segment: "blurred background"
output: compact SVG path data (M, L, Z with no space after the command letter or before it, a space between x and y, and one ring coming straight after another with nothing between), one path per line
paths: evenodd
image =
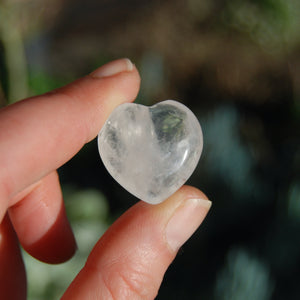
M50 91L88 73L102 64L118 57L128 57L137 65L143 82L136 102L148 105L167 99L175 99L187 105L197 116L202 126L204 135L204 151L197 168L188 183L202 189L214 203L206 221L182 249L166 274L157 299L247 299L263 300L274 299L300 299L299 283L300 277L300 70L300 1L296 0L99 0L0 0L0 106L4 106L25 97ZM80 248L73 260L58 266L51 266L38 262L24 253L29 280L29 299L58 299L83 264L91 248L111 223L137 200L118 185L105 170L99 158L96 142L92 141L59 171L68 214Z

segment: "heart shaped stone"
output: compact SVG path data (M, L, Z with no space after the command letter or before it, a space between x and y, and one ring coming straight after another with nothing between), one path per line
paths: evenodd
M114 179L133 195L146 202L156 204L165 200L184 184L193 172L199 160L202 151L203 143L202 130L196 117L187 107L180 103L172 100L167 100L150 107L132 103L122 104L113 111L98 135L98 146L100 155L105 166Z

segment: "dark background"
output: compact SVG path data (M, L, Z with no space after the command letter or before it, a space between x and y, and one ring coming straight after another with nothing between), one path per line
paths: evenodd
M166 99L175 99L187 105L197 116L202 126L204 137L204 150L197 168L188 183L202 189L213 202L213 207L203 225L184 246L167 272L157 299L299 299L300 261L300 145L299 141L300 117L300 2L295 0L202 0L174 1L118 0L54 0L18 1L0 0L0 105L4 106L27 96L42 93L60 86L88 73L105 62L121 57L129 57L140 71L142 83L137 102L148 106ZM91 243L95 243L105 228L119 215L137 201L117 184L107 173L99 158L96 142L94 141L84 147L79 154L59 170L69 216L76 229L96 232ZM60 284L57 274L49 279L50 272L32 266L27 256L29 278L42 278L48 282L37 289L38 282L31 280L29 292L30 299L54 299L66 287ZM97 208L108 213L91 213ZM104 228L95 226L100 219ZM79 246L81 236L78 232Z

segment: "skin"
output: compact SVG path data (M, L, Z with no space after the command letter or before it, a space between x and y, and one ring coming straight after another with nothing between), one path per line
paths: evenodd
M111 112L119 104L133 101L138 93L140 82L138 71L134 68L120 72L114 75L101 78L89 75L61 88L46 94L24 100L0 110L0 277L0 294L2 299L26 299L26 275L19 244L30 254L43 262L52 263L60 263L69 259L76 252L76 242L65 213L62 195L56 170L75 155L83 145L95 137ZM156 295L166 270L178 252L166 243L165 232L166 225L174 211L188 199L195 198L208 199L202 192L192 187L184 186L163 203L153 206L140 201L121 216L95 245L84 267L64 294L63 299L153 299ZM205 217L208 208L204 207L199 210L199 225Z

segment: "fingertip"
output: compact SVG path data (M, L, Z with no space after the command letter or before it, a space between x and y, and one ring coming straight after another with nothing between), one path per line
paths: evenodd
M179 193L178 197L179 196L185 199L194 198L209 200L205 193L197 188L192 186L186 185L184 185L176 192ZM175 194L172 196L176 196L176 193Z
M169 217L165 228L165 239L168 246L171 251L176 253L181 246L193 235L196 230L202 223L211 207L212 203L206 196L203 192L193 187L186 186L182 188L169 199L169 208L172 212Z
M176 209L186 201L189 199L202 199L204 204L202 205L209 207L211 206L211 202L208 198L202 191L195 187L187 185L183 185L183 186L167 199L161 203L157 205L154 205L148 204L153 207L153 211L156 213L165 215L166 220L173 214ZM149 205L147 204L145 203L145 205Z
M131 60L127 58L122 58L124 59L119 59L108 63L96 69L96 70L89 74L91 76L95 78L102 78L114 76L120 73L125 72L129 72L133 71L134 67L134 65L131 61Z
M73 106L79 108L79 112L83 114L86 111L88 111L88 117L81 118L77 123L82 125L80 127L85 129L81 135L85 138L84 143L91 141L98 133L108 117L116 107L124 103L133 102L137 96L139 91L141 78L135 65L128 59L120 59L108 63L96 69L86 76L75 81L55 91L54 96L58 99L62 96L67 96L73 102ZM89 110L86 108L92 108Z

